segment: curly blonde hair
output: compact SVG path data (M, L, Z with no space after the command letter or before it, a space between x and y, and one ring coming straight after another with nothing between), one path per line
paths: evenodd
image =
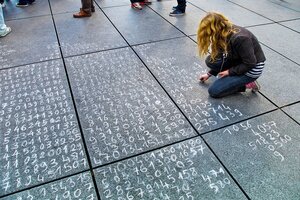
M199 54L202 57L209 53L210 51L211 60L214 62L219 52L225 53L228 53L228 42L227 40L229 35L235 31L233 28L233 23L228 20L225 16L219 13L215 12L210 12L201 20L197 33L197 42Z

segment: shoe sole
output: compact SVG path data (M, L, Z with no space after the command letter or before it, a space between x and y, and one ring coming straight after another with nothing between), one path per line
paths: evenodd
M180 14L169 14L169 16L175 17L178 16L182 16L186 14L184 13Z
M92 15L79 16L73 15L74 18L80 18L91 17Z
M17 3L16 7L25 8L23 7L28 7L29 5L28 4L24 5L18 5Z

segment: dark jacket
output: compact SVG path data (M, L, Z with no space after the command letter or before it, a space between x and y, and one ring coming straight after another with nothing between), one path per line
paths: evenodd
M229 75L242 75L244 74L254 67L257 63L264 62L266 59L261 47L256 37L248 30L242 27L234 26L237 32L232 34L229 39L228 54L226 60L222 69L222 71L229 69ZM219 72L213 71L209 72L214 75Z

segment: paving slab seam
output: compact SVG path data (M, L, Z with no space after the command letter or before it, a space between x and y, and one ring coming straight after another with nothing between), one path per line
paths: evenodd
M299 18L290 19L277 21L279 23L293 21L300 20L300 16Z
M295 64L297 64L300 68L300 63L298 63L295 61L291 59L279 52L265 44L261 42L259 43L266 47L275 52L287 59Z
M63 64L66 76L67 82L69 89L74 109L80 132L81 138L86 155L86 158L89 166L89 170L91 174L92 182L93 182L97 198L100 200L100 195L93 170L92 165L91 159L89 155L89 153L83 132L82 126L80 120L79 121L79 116L75 101L75 100L70 82L69 76L68 73L62 51L58 34L57 29L53 15L52 9L51 7L50 0L48 0L49 5L54 28L55 30L56 35L58 44L59 44L59 48Z
M280 106L280 110L286 114L288 116L299 125L300 125L300 122L299 122L296 120L289 114L285 111L283 109L287 107L295 105L299 103L300 103L300 99L299 101L288 104L281 107Z
M5 21L9 22L10 21L14 21L26 19L38 18L39 17L51 16L51 14L44 14L46 15L41 15L35 16L23 17L14 19L10 19L6 20L5 18Z
M195 135L190 137L182 139L181 140L166 144L162 146L160 146L156 148L147 150L137 154L126 157L116 160L103 164L93 167L93 170L110 165L120 162L124 161L125 160L132 159L132 158L140 156L154 151L159 150L164 148L169 147L176 144L193 139L197 138L201 135Z
M300 31L295 30L283 24L281 24L281 22L276 23L286 28L290 29L290 30L300 34ZM293 20L292 19L292 21L293 21Z
M296 12L299 12L299 10L296 10L289 7L287 7L278 3L268 0L268 1L272 3L280 6L288 9Z
M197 8L201 10L206 13L207 13L207 11L196 5L191 2L187 1L190 5L192 5Z
M267 25L276 24L276 22L270 22L268 23L258 24L246 26L243 27L247 28L256 27L263 26Z
M295 122L300 126L300 122L299 122L296 120L290 115L285 111L283 109L279 109L291 119Z
M91 54L104 52L108 51L122 49L130 47L128 46L120 46L122 47L117 47L106 49L95 51L88 52L84 53L76 54L74 55L64 56L64 58L71 58L81 56L87 55Z
M280 109L290 106L294 105L298 103L300 103L300 99L299 101L294 102L280 107Z
M148 9L149 8L155 13L162 18L176 29L184 35L185 36L181 36L177 37L176 38L180 38L186 36L184 37L187 37L194 41L192 37L193 36L197 34L191 35L189 35L182 31L177 27L169 21L164 17L157 12L151 7L147 5ZM173 39L176 39L174 38L170 38L170 39L161 40L161 41L165 41ZM155 43L153 42L148 42L150 43L146 43L144 44ZM135 46L137 45L133 45L131 46ZM202 10L201 8L198 9ZM159 41L154 41L157 42Z
M185 35L185 36L191 38L189 36L177 27L169 21L159 13L156 11L151 7L147 5L148 9L149 8L155 13L167 22L180 32Z
M247 10L256 14L267 19L276 23L276 21L263 15L252 10L246 7L234 2L230 0L225 0L236 5Z
M63 179L78 175L82 173L89 172L90 172L90 169L86 169L79 172L76 172L69 175L63 176L52 180L46 181L42 183L34 185L18 190L11 193L0 196L0 199L19 193L35 188L51 183L62 180Z
M143 45L148 44L154 44L155 43L167 41L181 38L190 37L186 35L183 36L178 36L170 38L164 39L153 41L141 43L130 45L132 47Z
M18 65L8 67L2 68L0 68L0 71L10 69L16 68L29 65L43 63L43 62L52 61L59 60L62 58L56 58L52 59L46 59L42 61L40 61L29 63Z
M121 49L125 48L138 46L147 44L151 44L159 42L167 41L176 39L188 37L188 38L193 39L190 36L186 35L182 36L178 36L170 38L159 40L153 41L142 43L134 44L129 46L124 46L111 48L95 51L93 51L85 53L78 54L66 56L63 57L66 58L70 58L79 56L88 55L90 54L103 52L108 51ZM129 43L127 44L129 45Z
M202 136L212 132L220 130L231 126L235 124L241 123L255 118L261 116L262 116L275 111L280 110L280 108L276 108L256 115L254 116L249 117L235 122L230 124L225 125L221 127L215 128L217 129L210 130L206 132L204 132L198 135Z

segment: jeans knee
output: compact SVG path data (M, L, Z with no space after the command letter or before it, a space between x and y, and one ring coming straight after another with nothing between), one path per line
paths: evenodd
M220 98L221 96L221 91L215 88L211 87L208 89L208 92L210 96L210 97L215 98Z

